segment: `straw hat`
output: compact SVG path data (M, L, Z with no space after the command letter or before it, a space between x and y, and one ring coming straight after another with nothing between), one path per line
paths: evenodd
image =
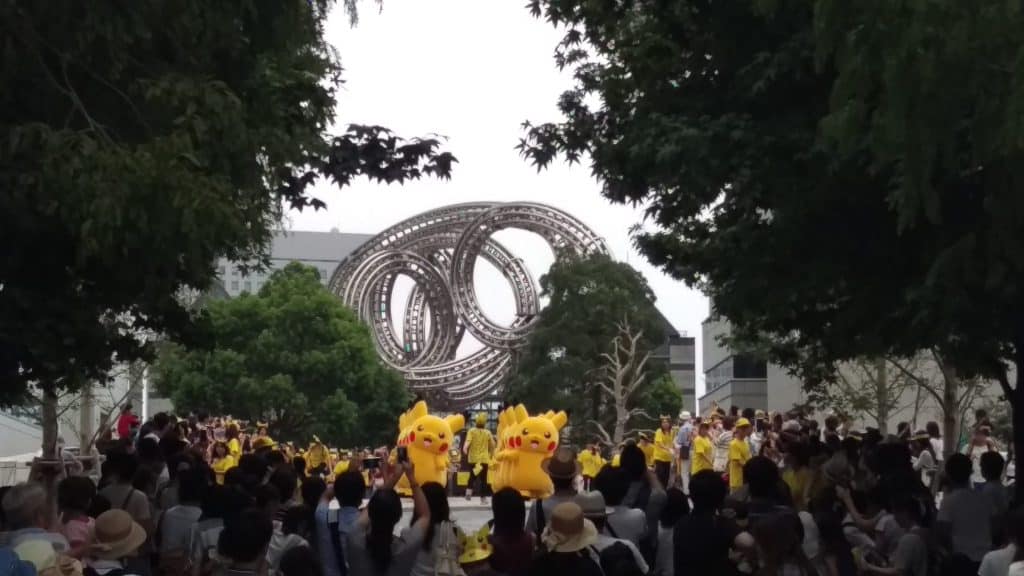
M91 532L91 555L97 559L116 560L132 555L146 540L146 534L143 528L125 511L118 509L111 509L97 517Z
M567 447L559 447L552 457L541 464L541 468L549 477L563 479L574 478L581 473L581 465L577 460L575 451Z
M542 536L543 543L548 550L555 552L573 553L585 549L596 541L598 534L597 529L591 521L584 518L583 511L579 505L574 502L564 502L555 507Z
M679 415L679 419L685 421L689 421L692 417L691 413L690 412L686 410L682 410Z

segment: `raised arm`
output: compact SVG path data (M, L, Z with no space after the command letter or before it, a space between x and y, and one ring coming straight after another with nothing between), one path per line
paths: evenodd
M409 483L412 493L414 508L414 514L417 520L413 527L418 527L422 530L426 530L429 526L431 521L429 505L420 485L415 481L414 467L411 462L407 462L402 465Z

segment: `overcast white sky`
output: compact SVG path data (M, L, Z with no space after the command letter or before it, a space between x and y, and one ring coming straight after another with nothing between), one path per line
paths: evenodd
M558 72L551 57L560 34L546 22L532 18L521 0L385 0L381 14L372 2L363 2L359 26L351 29L344 11L334 10L327 37L338 48L345 71L337 116L339 126L356 123L384 125L407 137L437 133L448 137L447 148L458 158L451 181L424 180L400 186L375 185L363 180L341 191L326 182L318 185L316 194L327 202L328 210L296 212L289 215L292 229L375 233L392 224L426 210L453 203L475 201L530 201L546 203L570 212L602 235L616 258L627 261L645 274L658 297L658 306L680 331L700 339L700 324L709 311L706 297L657 271L632 249L627 229L642 220L642 211L609 203L602 195L586 164L570 167L562 161L539 173L515 151L523 119L538 122L558 119L556 98L570 83L568 76ZM482 308L497 320L511 316L511 292L494 272L477 267ZM502 232L497 237L525 260L539 280L552 258L540 239L526 233ZM702 378L698 378L698 395L703 388ZM697 360L699 376L701 363L699 346Z

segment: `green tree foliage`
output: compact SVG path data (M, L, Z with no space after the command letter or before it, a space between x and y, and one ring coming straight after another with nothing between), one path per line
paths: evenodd
M619 325L626 318L634 332L643 331L636 350L639 356L651 351L664 343L665 321L655 307L655 296L642 275L627 264L616 262L606 256L597 255L584 259L559 259L540 281L542 292L549 300L516 365L507 393L511 400L525 403L531 411L569 410L574 441L592 440L597 433L596 423L609 432L615 428L615 409L609 396L597 383L604 378L607 361L604 355L612 352L612 342L619 334ZM647 363L645 379L628 407L643 410L655 418L662 412L675 414L681 407L681 395L673 396L663 388L668 367L652 361ZM656 423L635 414L629 421L632 428L652 428Z
M530 127L521 149L541 167L561 153L574 162L587 156L608 197L617 202L645 202L653 228L636 236L640 248L652 263L708 292L718 313L727 318L743 337L768 337L779 362L829 370L839 361L861 357L903 357L934 349L962 375L998 379L1013 406L1018 451L1024 447L1024 218L1024 141L1020 137L1024 112L1024 14L1017 4L988 0L979 3L797 0L720 3L695 0L592 2L581 0L532 0L534 13L568 29L555 60L573 71L577 84L559 99L564 122ZM1016 384L1009 381L1010 364L1016 364Z
M368 330L347 307L321 285L317 270L294 262L273 275L256 296L246 294L231 300L212 301L208 306L214 343L212 348L190 348L171 343L162 350L153 370L156 387L173 401L177 410L230 414L238 419L268 420L274 433L283 438L306 441L312 432L329 442L346 446L378 445L393 439L398 415L407 407L408 393L399 375L381 365Z
M0 261L0 403L22 401L32 383L51 391L105 378L114 363L149 357L156 335L185 340L197 337L195 317L177 297L184 289L206 290L215 278L214 262L222 256L237 262L260 262L284 207L323 207L323 202L307 194L307 186L322 176L343 187L359 176L392 183L428 175L448 176L453 160L434 139L404 141L378 126L351 126L335 136L330 134L341 70L339 57L323 36L331 0L119 2L0 1L0 239L5 255ZM228 354L219 360L226 370L234 359Z

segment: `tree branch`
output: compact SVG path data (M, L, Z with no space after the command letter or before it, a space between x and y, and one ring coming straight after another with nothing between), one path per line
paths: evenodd
M598 433L603 439L606 444L611 445L612 443L612 437L607 431L601 423L595 420L588 420L589 423L593 424L596 428Z
M942 394L927 381L914 374L901 364L890 358L886 358L887 361L898 369L907 377L915 381L917 385L923 388L935 398L940 408L944 410L946 409Z

